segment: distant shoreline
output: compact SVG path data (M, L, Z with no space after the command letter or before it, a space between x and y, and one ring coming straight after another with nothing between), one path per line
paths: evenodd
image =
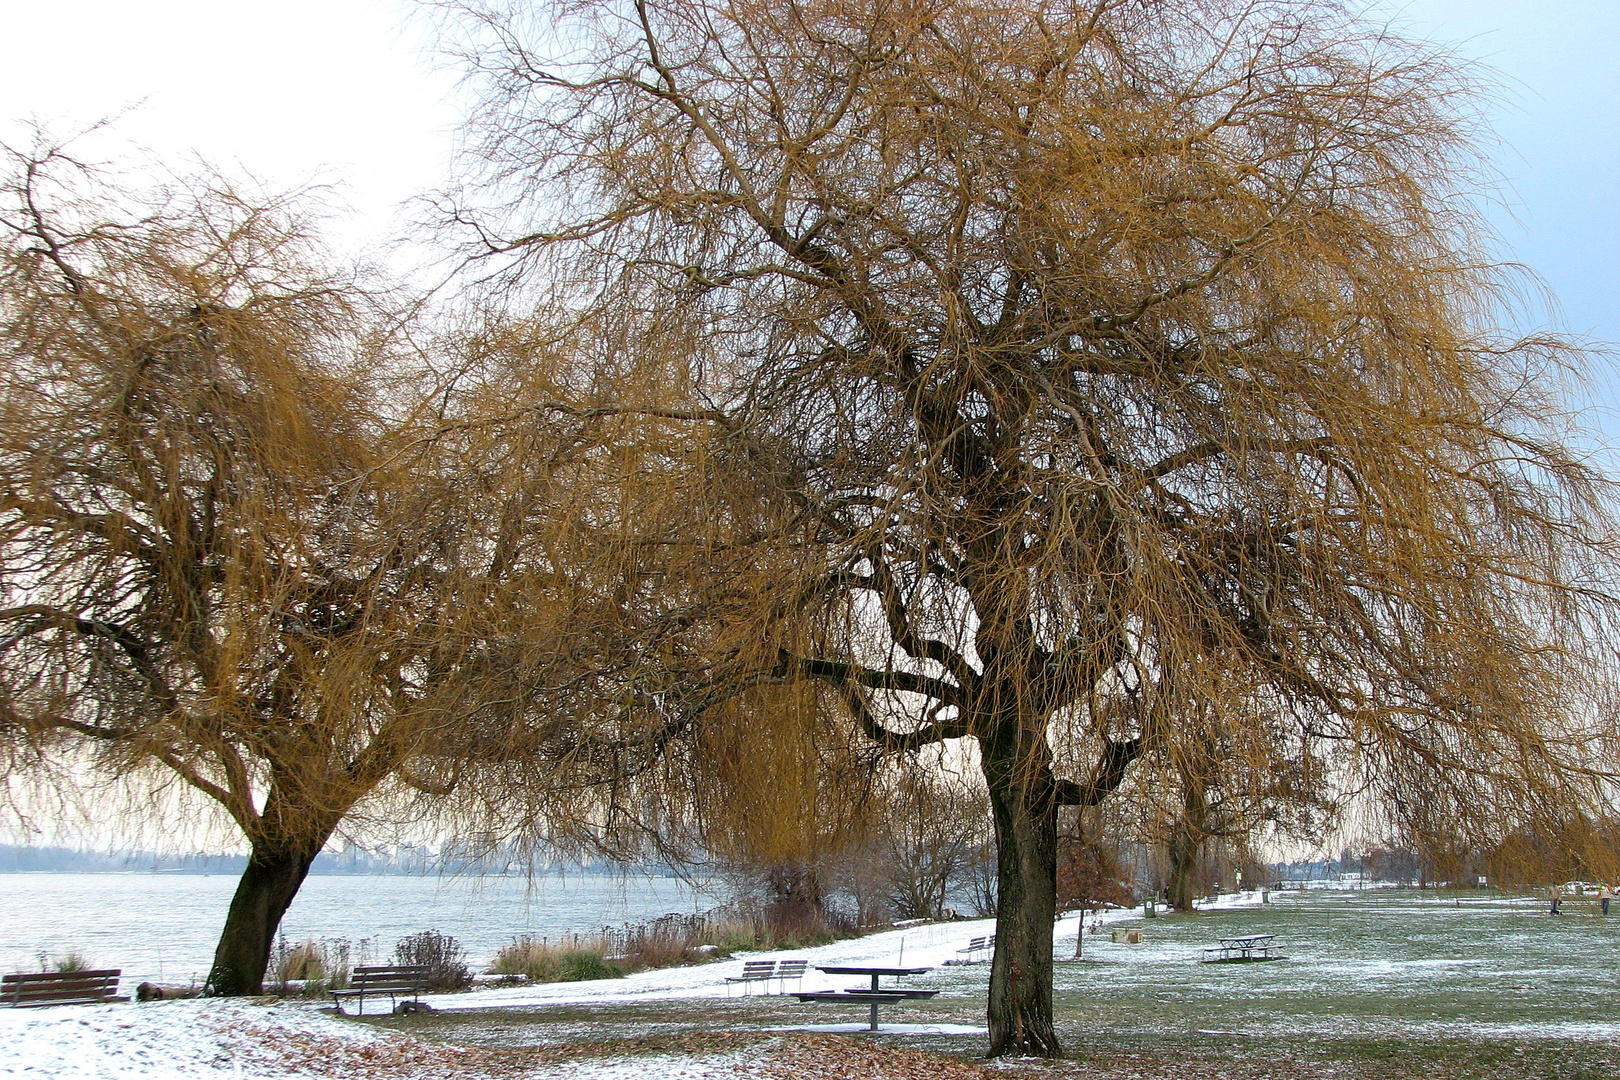
M146 851L124 852L92 852L60 847L28 847L0 844L0 874L39 873L76 874L239 875L246 869L247 855L169 854ZM497 877L524 877L528 871L466 861L448 861L424 849L412 849L390 856L374 855L356 850L320 853L310 868L310 876L454 876L468 874ZM535 870L536 876L581 874L671 877L665 868L623 867L606 863L555 866Z

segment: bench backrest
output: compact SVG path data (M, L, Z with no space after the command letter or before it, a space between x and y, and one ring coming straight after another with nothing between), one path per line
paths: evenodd
M808 960L782 960L777 971L777 978L798 978L803 976L808 965Z
M743 972L743 977L754 977L771 976L775 969L776 961L745 961Z
M7 974L0 981L0 1000L9 1005L18 1006L105 1002L115 996L122 969L99 969L86 971Z
M427 967L419 965L400 965L396 966L360 966L353 969L350 982L351 989L359 990L412 990L421 988L427 977Z

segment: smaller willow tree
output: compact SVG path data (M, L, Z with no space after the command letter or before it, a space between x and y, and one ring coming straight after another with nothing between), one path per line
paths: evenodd
M1164 848L1169 903L1176 911L1193 912L1196 893L1195 873L1200 854L1210 841L1223 841L1248 851L1268 841L1314 841L1335 829L1337 803L1344 795L1327 773L1329 762L1293 729L1285 704L1265 686L1243 687L1213 672L1200 689L1217 697L1187 698L1176 703L1172 720L1178 735L1142 758L1123 795L1137 801L1145 819L1142 839Z
M1375 801L1423 810L1424 827L1484 835L1602 803L1613 731L1588 694L1609 628L1613 529L1602 485L1555 431L1557 374L1581 357L1561 340L1501 333L1511 282L1492 265L1469 206L1471 87L1452 61L1314 0L588 0L467 10L468 60L486 93L475 124L485 177L455 220L479 222L475 243L594 330L586 361L663 393L664 409L624 428L617 451L641 509L625 522L626 606L662 624L706 694L768 681L817 680L840 693L849 724L888 752L968 739L981 763L998 841L998 934L988 1000L990 1053L1057 1054L1051 982L1058 807L1104 801L1145 754L1183 762L1228 745ZM1215 738L1184 702L1208 702L1232 735L1266 724L1267 738ZM1222 689L1237 683L1265 709L1222 708Z
M505 573L498 530L503 517L416 381L397 317L352 281L333 274L293 203L248 201L214 183L183 186L142 203L51 148L12 155L0 221L0 739L8 782L57 776L74 785L93 775L141 788L176 781L226 816L250 846L249 862L231 902L207 985L214 994L259 993L276 929L316 856L342 821L404 784L444 791L446 730L475 721L492 694L506 693L507 642L491 631L510 622L487 582ZM87 798L93 814L112 805L105 790Z

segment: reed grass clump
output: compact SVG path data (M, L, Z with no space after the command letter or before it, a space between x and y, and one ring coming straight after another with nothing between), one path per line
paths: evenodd
M72 948L59 955L52 961L44 950L38 954L41 970L62 973L74 973L92 970L94 965L87 955L76 948Z
M352 965L375 962L370 957L371 940L362 938L357 944L347 939L318 939L312 937L290 943L284 935L279 937L269 960L267 981L272 992L281 996L322 997L330 990L347 988L350 984Z
M571 940L566 944L553 944L546 940L525 935L516 938L508 945L499 950L489 970L493 974L523 979L532 982L568 982L622 977L625 973L621 968L607 959L606 947L600 938Z

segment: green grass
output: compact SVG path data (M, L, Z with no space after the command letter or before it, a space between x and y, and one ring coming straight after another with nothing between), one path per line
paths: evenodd
M1086 960L1058 962L1054 1003L1066 1060L996 1065L1031 1080L1250 1080L1315 1077L1358 1080L1502 1080L1541 1076L1561 1080L1611 1080L1620 1070L1620 914L1604 919L1583 911L1553 919L1538 905L1471 899L1462 904L1413 891L1292 896L1267 907L1125 923L1145 929L1144 945L1113 944L1105 933L1086 940ZM558 1005L509 1013L448 1014L397 1021L401 1027L447 1042L486 1046L574 1045L653 1036L675 1038L721 1032L762 1035L773 1028L860 1020L847 1010L758 995L745 998ZM942 991L934 1000L909 1005L898 1022L983 1024L987 965L935 970L922 984ZM1274 932L1290 959L1270 964L1201 965L1201 948L1218 937ZM876 1040L972 1059L984 1051L985 1037L878 1034ZM1056 947L1060 957L1073 954L1072 923L1064 923Z

